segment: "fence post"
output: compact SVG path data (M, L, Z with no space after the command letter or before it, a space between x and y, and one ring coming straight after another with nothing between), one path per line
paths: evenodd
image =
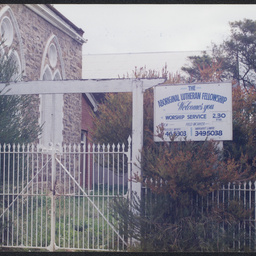
M130 135L127 140L128 142L127 157L128 171L127 169L128 173L128 196L129 200L131 199L132 191L131 174L132 176L131 171L132 161L131 156L132 158L131 153L131 144L132 140Z
M52 145L51 152L51 156L52 162L51 169L52 173L51 196L51 240L50 244L48 248L49 251L54 251L55 249L56 244L55 241L55 224L56 218L55 220L56 208L56 202L55 191L56 173L56 168L55 153L55 149Z

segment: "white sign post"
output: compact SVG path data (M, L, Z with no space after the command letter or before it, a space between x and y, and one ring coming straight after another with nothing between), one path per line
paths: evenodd
M165 141L171 141L171 139L174 135L174 141L190 140L197 141L202 141L211 139L216 141L231 140L233 136L232 131L232 87L231 83L210 83L208 84L192 84L176 85L156 86L154 92L154 134L157 135L159 131L157 128L162 126L163 130L163 137ZM162 138L155 136L154 140L158 142L162 141Z
M131 179L136 173L139 177L141 173L140 163L141 159L141 152L143 145L143 94L145 90L162 83L166 80L160 78L158 79L141 79L137 80L131 79L113 79L91 80L70 80L48 81L30 81L28 82L22 81L15 83L11 82L7 88L5 84L0 83L0 91L4 95L15 95L38 94L52 94L75 93L96 93L119 92L132 92L133 96L133 105L132 128L132 172L129 177ZM141 183L131 182L130 193L131 196L131 191L136 192L138 197L141 198Z

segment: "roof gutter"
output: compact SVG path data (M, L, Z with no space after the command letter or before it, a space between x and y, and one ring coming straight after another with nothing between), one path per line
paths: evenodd
M96 112L98 109L98 104L96 100L93 95L94 94L89 93L85 93L86 96L92 105L93 107L94 112Z
M86 43L87 39L82 38L83 30L77 27L54 8L54 7L43 4L25 4L25 6L31 10L56 27L81 44Z

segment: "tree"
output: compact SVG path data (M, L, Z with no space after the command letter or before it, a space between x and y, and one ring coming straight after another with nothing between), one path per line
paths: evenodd
M105 99L103 101L99 106L97 113L92 115L94 115L94 129L90 132L92 132L92 137L99 143L104 143L106 144L110 142L115 144L120 143L127 143L127 138L131 135L132 127L132 115L131 117L132 109L132 97L131 93L110 93L105 95Z
M18 95L10 96L4 95L4 91L0 91L0 143L28 143L33 142L38 139L39 134L41 133L42 127L39 126L34 112L30 112L30 107L31 109L36 100L33 96L25 95L27 96L16 96ZM3 90L8 90L8 83L18 77L16 64L13 59L11 54L6 51L0 55L0 82L6 84L6 88ZM0 45L4 50L4 41Z
M237 161L243 157L244 161L243 165L241 165L241 169L246 168L246 166L251 166L251 174L255 173L256 167L255 162L256 150L255 146L256 140L255 134L256 128L256 91L254 86L246 89L240 86L233 87L233 141L224 141L224 147L225 149L224 154L225 158L233 157Z
M244 19L243 21L230 22L231 32L231 36L221 44L219 46L215 44L213 46L213 54L214 56L223 60L223 69L229 74L230 78L235 80L240 83L246 87L255 86L256 78L256 61L255 63L256 55L256 21L248 19Z
M182 67L182 70L189 75L189 81L192 82L209 81L209 78L214 76L208 76L210 69L215 72L215 77L221 81L226 80L232 80L237 82L235 83L240 83L245 87L255 86L256 78L256 61L255 63L256 55L256 21L245 19L241 21L230 22L230 27L231 35L219 45L215 44L212 45L212 51L210 55L205 52L202 52L202 56L192 56L188 57L192 65ZM203 74L200 70L208 68L208 74Z
M189 65L184 66L180 69L188 75L188 79L187 79L189 83L198 82L208 82L221 81L225 79L226 77L223 67L222 62L223 64L223 60L219 58L213 57L209 55L205 52L202 52L202 56L189 56L188 59L191 63Z
M255 62L256 56L256 21L245 19L242 21L230 22L231 32L231 36L220 45L213 44L212 52L211 56L203 52L201 56L190 56L189 59L192 65L189 67L182 67L182 70L189 75L191 81L212 81L208 78L213 78L216 82L231 79L232 79L233 87L233 141L228 141L224 142L224 146L225 150L224 155L227 158L232 157L236 160L242 158L247 159L245 163L252 167L252 172L254 172L254 163L255 149L254 145L255 141L255 121L255 92L256 66Z

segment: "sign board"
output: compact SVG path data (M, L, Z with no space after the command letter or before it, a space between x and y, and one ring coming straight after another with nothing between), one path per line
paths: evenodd
M232 87L231 83L214 83L212 84L199 84L156 86L154 89L154 133L156 136L159 132L158 127L162 126L165 141L170 141L173 136L175 141L185 140L202 141L208 139L219 141L228 140L232 140ZM162 141L161 137L155 136L155 141Z

